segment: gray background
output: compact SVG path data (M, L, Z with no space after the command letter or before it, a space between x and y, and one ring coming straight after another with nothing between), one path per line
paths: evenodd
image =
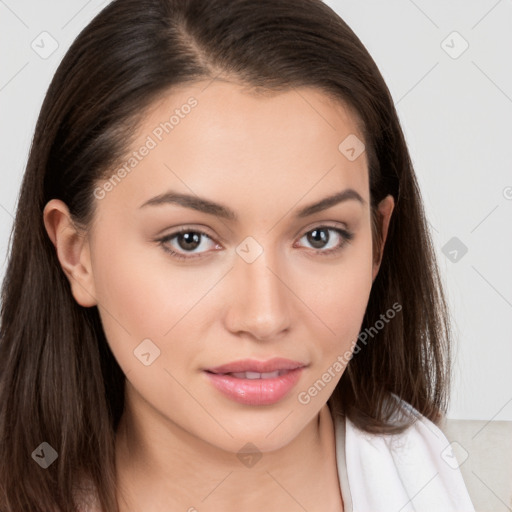
M453 325L457 340L455 351L455 373L449 419L512 420L512 262L512 1L422 1L416 0L331 1L326 2L346 21L367 48L379 67L394 98L418 177L453 315ZM108 1L86 0L0 0L0 45L3 57L0 69L0 281L4 275L9 238L19 189L37 116L47 87L62 57L76 35Z

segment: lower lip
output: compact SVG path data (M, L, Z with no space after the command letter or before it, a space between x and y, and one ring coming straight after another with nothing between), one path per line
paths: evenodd
M250 405L270 405L278 402L286 396L297 383L301 376L304 366L290 371L276 378L260 379L251 379L237 378L230 375L205 372L211 383L221 392L229 398L239 403Z

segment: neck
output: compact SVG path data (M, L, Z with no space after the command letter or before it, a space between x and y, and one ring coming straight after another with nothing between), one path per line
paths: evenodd
M267 452L256 462L250 459L244 463L234 454L218 448L192 435L174 423L164 422L152 424L149 430L139 418L131 413L131 409L127 403L116 436L116 459L119 487L120 512L170 510L199 511L212 510L256 512L264 509L315 510L320 502L324 511L341 511L341 498L336 466L334 427L329 407L324 405L317 416L287 445L275 451Z

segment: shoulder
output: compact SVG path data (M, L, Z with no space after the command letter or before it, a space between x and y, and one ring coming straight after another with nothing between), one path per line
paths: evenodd
M74 493L75 498L78 508L78 512L102 512L98 498L96 488L92 482L89 478L85 478L81 480L80 486L76 487Z
M452 462L454 456L449 442L441 430L432 422L406 402L393 395L394 399L399 400L402 412L415 417L414 423L400 434L370 434L359 429L346 417L345 422L345 455L348 479L354 505L354 511L377 510L385 511L398 510L402 512L414 511L461 512L475 512L471 502L460 471Z

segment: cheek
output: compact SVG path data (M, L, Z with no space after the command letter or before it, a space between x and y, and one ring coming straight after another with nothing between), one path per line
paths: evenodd
M297 395L297 400L300 405L314 408L331 395L350 361L365 313L372 285L372 277L371 238L364 236L346 254L345 259L328 270L318 271L315 276L308 275L308 279L303 283L302 288L311 310L315 312L321 322L314 320L315 324L309 326L309 330L315 341L311 346L312 359L315 363L311 369L312 378L306 380Z
M198 272L191 267L175 265L157 244L142 243L137 239L130 240L127 235L115 236L116 231L127 233L126 229L108 231L96 240L92 260L97 300L105 334L112 351L125 373L141 365L134 353L143 341L149 339L160 352L159 358L155 360L155 364L166 366L168 347L172 342L172 359L179 359L184 363L194 356L192 340L199 337L200 322L195 311L202 311L200 302L220 278L218 271L205 272L198 279ZM186 358L189 350L191 358Z
M372 285L372 252L371 231L360 232L357 238L348 246L339 259L333 259L333 265L308 264L308 270L302 269L301 274L307 277L300 279L300 291L310 309L317 315L325 327L323 339L330 340L329 345L333 347L344 347L357 337L364 316Z

